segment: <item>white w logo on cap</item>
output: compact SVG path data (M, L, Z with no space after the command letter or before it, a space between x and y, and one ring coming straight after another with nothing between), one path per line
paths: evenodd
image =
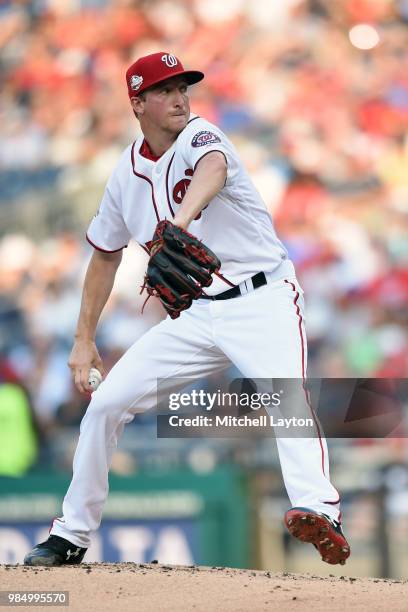
M176 66L178 63L178 61L176 57L172 54L164 54L161 58L162 61L170 68Z

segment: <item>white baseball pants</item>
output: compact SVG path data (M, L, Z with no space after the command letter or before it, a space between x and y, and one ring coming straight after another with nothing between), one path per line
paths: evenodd
M73 477L63 503L63 518L55 519L50 533L65 538L77 546L90 547L90 532L98 529L101 521L103 506L108 494L108 476L112 455L125 425L131 421L136 413L143 412L155 406L157 398L157 379L188 378L197 379L235 364L245 377L260 378L301 378L305 376L307 354L304 324L303 293L295 277L273 281L245 295L222 301L198 300L176 320L166 319L151 329L129 348L94 393L80 427L80 435L73 463ZM327 446L324 437L276 438L284 482L292 506L303 506L322 512L337 520L339 516L339 494L330 481Z

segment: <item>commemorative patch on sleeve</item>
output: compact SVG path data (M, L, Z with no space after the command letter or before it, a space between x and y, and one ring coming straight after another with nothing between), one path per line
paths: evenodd
M209 144L218 143L222 140L215 134L209 131L200 131L194 136L191 143L193 147L201 147Z

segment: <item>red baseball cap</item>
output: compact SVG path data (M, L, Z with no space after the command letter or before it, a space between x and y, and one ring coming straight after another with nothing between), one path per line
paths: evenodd
M126 74L126 79L129 98L135 97L150 87L171 77L183 75L189 85L199 82L204 78L204 74L199 71L185 70L179 59L171 53L162 52L158 52L140 58L127 69Z

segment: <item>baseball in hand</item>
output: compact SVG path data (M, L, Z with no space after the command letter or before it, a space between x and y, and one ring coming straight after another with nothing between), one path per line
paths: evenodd
M88 383L94 392L98 387L102 381L102 375L98 369L94 367L90 369L88 379Z

